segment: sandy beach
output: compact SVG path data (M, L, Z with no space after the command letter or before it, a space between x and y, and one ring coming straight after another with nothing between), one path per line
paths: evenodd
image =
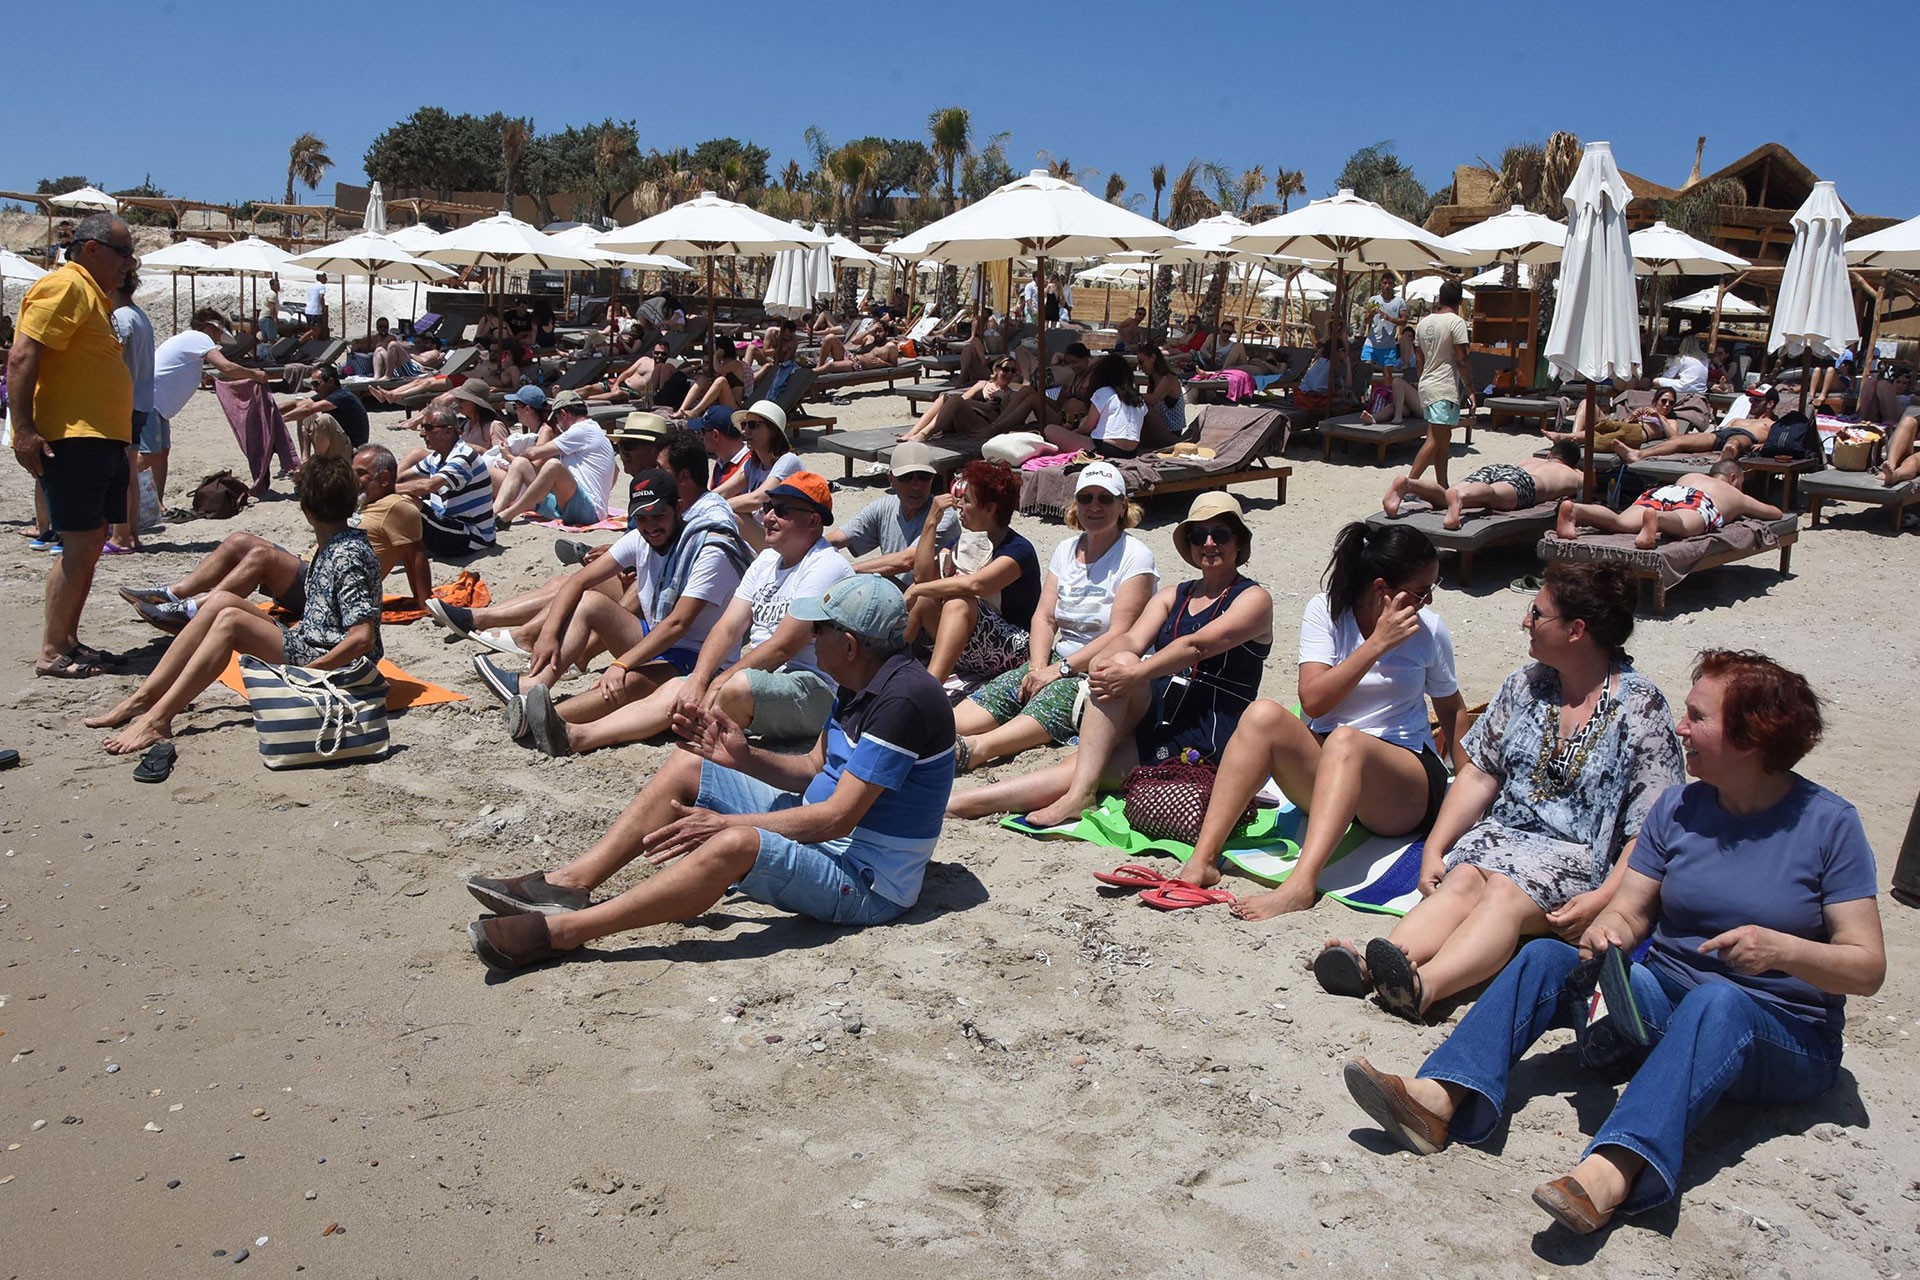
M179 762L169 782L142 787L80 722L130 689L134 675L67 684L31 676L47 556L27 550L28 477L0 467L1 743L23 754L0 788L0 1273L17 1277L198 1275L221 1265L332 1276L1429 1276L1540 1276L1589 1263L1598 1276L1893 1276L1920 1272L1920 1098L1913 1085L1920 916L1883 897L1891 974L1880 996L1851 1000L1842 1086L1806 1108L1721 1108L1692 1139L1679 1203L1586 1241L1549 1227L1528 1189L1570 1168L1615 1096L1553 1036L1517 1073L1516 1112L1491 1152L1456 1148L1428 1161L1393 1152L1341 1086L1340 1061L1358 1051L1388 1070L1411 1070L1459 1015L1422 1029L1319 990L1302 964L1328 934L1371 937L1390 923L1330 904L1268 924L1240 923L1220 908L1165 914L1098 892L1088 873L1116 859L1089 845L1027 841L989 821L949 823L920 905L896 925L847 934L732 898L698 921L612 940L572 962L497 980L471 956L463 928L478 912L460 880L554 864L593 838L671 748L654 744L553 761L507 740L463 643L426 623L386 631L390 658L473 699L398 717L392 758L374 765L274 774L261 767L244 702L218 686L177 721ZM1700 647L1755 647L1808 674L1828 703L1829 733L1801 770L1858 804L1887 882L1914 797L1920 668L1901 657L1920 611L1920 536L1890 536L1883 511L1844 507L1827 528L1804 531L1785 580L1771 556L1712 571L1673 590L1667 617L1644 617L1629 648L1677 706ZM1241 490L1257 538L1251 571L1275 592L1277 640L1264 691L1292 701L1299 620L1340 523L1372 511L1392 474L1355 454L1326 463L1296 448L1289 503L1275 506L1270 483ZM112 590L175 578L227 533L244 528L304 549L306 529L285 486L232 522L188 521L149 535L146 553L103 560L82 635L148 668L164 643ZM1435 605L1452 628L1468 701L1483 702L1525 655L1512 577L1535 570L1530 552L1486 553L1468 590L1446 570ZM240 454L211 394L176 419L171 504ZM501 599L556 572L549 531L519 527L475 565ZM1166 581L1186 572L1169 538L1186 499L1151 503L1145 532ZM832 407L844 429L906 423L904 400L879 392ZM1537 437L1482 430L1453 470L1531 452ZM866 477L840 488L842 517L883 491ZM1064 529L1021 520L1044 556ZM388 414L375 416L375 440L402 447ZM816 453L813 467L837 479L841 460Z

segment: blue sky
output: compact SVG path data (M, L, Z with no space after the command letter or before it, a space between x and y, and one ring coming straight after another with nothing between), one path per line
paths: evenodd
M520 3L259 5L228 12L198 4L95 0L84 21L41 29L62 52L7 58L7 105L0 117L0 189L31 190L37 179L78 172L116 189L151 178L170 193L215 201L280 198L290 140L307 129L327 140L341 180L359 181L361 157L379 131L423 105L530 115L540 131L609 117L636 119L643 149L732 135L804 161L803 130L817 124L835 141L869 134L924 138L927 114L949 104L969 107L980 138L1006 130L1013 169L1033 168L1039 148L1105 176L1116 171L1151 198L1148 167L1204 158L1237 171L1255 165L1303 169L1311 197L1327 194L1347 154L1386 139L1430 187L1449 182L1453 167L1560 128L1611 142L1623 168L1671 185L1687 176L1696 135L1708 135L1708 171L1769 140L1786 144L1860 212L1904 218L1920 212L1920 178L1898 155L1898 126L1880 135L1808 109L1821 70L1852 75L1856 55L1833 43L1832 17L1771 0L1675 22L1673 5L1443 4L1049 4L911 6ZM1818 51L1770 35L1820 32ZM1800 75L1783 73L1796 51L1817 54ZM112 31L111 41L90 43L80 27ZM75 80L75 54L98 64Z

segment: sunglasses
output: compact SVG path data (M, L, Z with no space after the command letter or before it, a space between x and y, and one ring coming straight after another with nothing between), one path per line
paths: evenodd
M1238 531L1235 527L1223 524L1200 527L1190 527L1187 532L1187 540L1194 545L1203 545L1210 544L1224 546L1237 539Z
M1430 584L1422 592L1416 593L1406 586L1393 588L1391 593L1396 594L1404 593L1411 596L1423 606L1431 603L1434 598L1437 584Z
M1117 501L1117 496L1102 490L1095 490L1076 494L1076 503L1083 506L1092 505L1110 505Z
M90 243L97 244L112 251L128 261L134 260L138 256L136 250L130 247L124 247L109 241L89 237L76 239L71 242L72 247L76 249L83 244Z
M783 520L789 520L806 513L807 509L791 505L775 503L764 503L760 509L762 516L771 515Z
M815 639L836 632L845 632L845 628L834 622L825 620L812 622L812 631Z
M1527 616L1529 625L1537 625L1544 621L1564 620L1566 615L1555 615L1542 613L1536 604L1530 604Z

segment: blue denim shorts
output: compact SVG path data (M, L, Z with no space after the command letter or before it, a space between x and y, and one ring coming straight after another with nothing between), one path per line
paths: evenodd
M907 909L876 893L872 888L873 875L849 856L850 839L808 845L763 830L759 832L759 852L753 868L734 888L748 897L787 912L838 925L866 925L884 923L897 917ZM733 814L777 812L799 806L801 797L735 771L703 761L697 805L717 812Z
M150 412L138 430L136 436L139 452L143 454L153 454L171 450L171 425L168 419L156 413Z
M556 519L567 525L585 527L597 524L603 517L597 513L592 502L582 490L577 489L563 506L551 492L543 498L534 511L543 518L551 520Z

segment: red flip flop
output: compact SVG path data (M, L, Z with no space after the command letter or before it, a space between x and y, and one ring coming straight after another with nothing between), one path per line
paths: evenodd
M1154 889L1161 888L1177 882L1144 864L1129 863L1118 866L1111 871L1097 871L1093 873L1095 879L1104 885L1132 889Z
M1229 891L1217 888L1204 888L1180 882L1171 882L1165 885L1145 891L1140 896L1139 901L1160 910L1169 911L1223 904L1233 902L1236 896Z

